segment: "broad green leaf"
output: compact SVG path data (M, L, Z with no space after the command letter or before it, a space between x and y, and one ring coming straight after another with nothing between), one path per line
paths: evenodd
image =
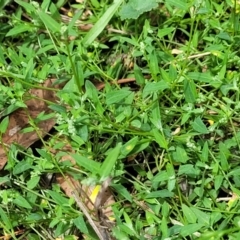
M186 75L189 77L189 78L194 80L197 81L208 83L213 86L213 87L218 88L223 84L223 81L219 80L221 79L217 77L213 77L209 72L202 73L196 72L191 72Z
M60 193L50 190L47 190L48 193L55 202L61 206L66 205L70 204L69 203L69 200L61 195Z
M138 142L139 140L139 139L137 136L133 138L123 145L121 149L121 156L125 157L128 156L128 155L134 148Z
M10 230L14 227L12 227L11 220L9 219L7 215L1 207L0 208L0 212L1 222L4 223L5 227L9 230Z
M101 7L101 6L98 0L91 0L91 3L94 7L95 8L97 9Z
M177 151L173 152L173 157L174 161L182 163L186 163L189 158L186 151L185 150L185 149L179 146L178 147L177 145L176 150Z
M15 28L10 29L6 35L7 36L12 36L17 35L24 32L31 31L32 31L32 28L28 25L22 25L24 24L13 27Z
M138 64L134 64L134 74L136 81L136 83L140 85L141 86L143 86L145 82L145 79L141 70L137 65Z
M154 139L159 145L159 146L165 149L168 149L168 142L166 140L164 135L157 129L153 129L152 131L153 137L154 135Z
M98 173L100 168L100 163L87 158L79 155L77 154L71 154L72 158L73 157L76 162L78 166L82 167L87 170L91 172L92 173Z
M8 127L9 121L9 116L7 116L1 121L0 126L0 133L5 133Z
M188 121L191 116L191 114L192 113L188 112L182 115L181 124L182 125Z
M84 140L79 136L75 135L73 135L72 134L71 139L77 143L78 145L78 147L84 144Z
M3 50L3 47L0 46L0 65L3 64L1 65L6 65L7 64L6 61L4 54L5 56L5 54Z
M128 228L131 230L134 230L133 227L132 219L131 219L127 213L127 212L124 211L123 213L124 219Z
M198 223L193 223L195 224L190 224L182 227L180 233L182 237L185 237L190 235L199 230L203 227L203 225Z
M117 236L119 240L120 239L125 239L123 240L127 239L125 240L129 239L129 234L128 236L127 231L125 231L123 233L123 229L125 230L125 226L126 225L122 225L121 228L113 228L113 231L112 229L114 236ZM130 229L129 232L130 230L130 234L132 233ZM122 227L123 226L123 228Z
M62 113L67 113L66 108L67 107L57 104L52 104L47 107L49 108L55 111L55 112Z
M187 219L188 223L196 223L197 218L194 213L187 205L183 204L182 205L182 209L184 217Z
M168 173L164 170L164 171L159 172L158 174L151 179L152 184L157 186L161 184L162 182L167 181L169 177Z
M121 195L130 202L132 202L132 197L131 195L125 187L120 184L111 184L111 188L112 186L116 191L118 193Z
M161 239L170 239L167 237L169 234L169 230L168 221L168 217L167 219L164 215L162 218L161 216L161 223L160 227L161 233L163 238Z
M111 19L112 17L118 9L121 4L122 4L123 0L115 0L113 3L106 11L103 15L93 27L86 35L82 41L83 45L89 45L93 43L93 42L97 37L104 29Z
M78 134L83 141L86 142L88 139L89 134L88 130L88 126L86 125L82 125L84 126L79 127L78 132Z
M147 194L145 198L162 198L173 197L174 195L173 193L165 189L164 190L154 191L148 194Z
M212 212L210 216L210 220L211 224L215 224L216 223L221 219L223 218L223 214L222 214L219 212Z
M142 124L140 120L138 119L133 119L135 120L131 121L131 127L132 127L136 129L136 128L139 129L141 128Z
M38 123L42 121L45 121L49 119L55 118L56 114L55 116L55 113L45 114L45 112L41 112L37 117L35 120L36 123Z
M18 65L20 64L22 60L18 53L12 49L8 49L8 56L12 62L13 64ZM10 72L10 73L7 74L9 75L16 75ZM20 79L23 78L24 78L21 74L21 77L18 75ZM4 73L3 77L5 75Z
M202 72L204 73L198 72L191 72L187 74L187 77L196 81L207 83L211 85L216 88L219 88L222 84L223 82L219 79L221 78L216 78L212 76L209 72Z
M61 220L61 218L60 220L57 216L57 218L55 218L50 222L49 227L52 228L58 224Z
M13 174L16 175L21 173L27 170L32 168L33 166L29 163L26 161L22 161L18 163L17 163L14 168L13 170Z
M44 24L46 28L55 33L56 32L60 32L61 28L61 25L56 21L49 15L42 11L39 11L38 13L40 18Z
M171 209L170 204L165 201L164 201L162 205L161 203L161 209L162 207L161 212L164 217L168 217Z
M236 176L236 177L240 176L240 167L238 167L234 169L227 174L228 178L230 176Z
M50 162L52 158L50 153L45 150L36 148L36 150L40 155L40 156L44 158L42 159L48 160Z
M169 34L174 30L176 29L173 27L168 27L170 28L166 28L160 29L158 31L158 37L161 38Z
M195 177L199 175L200 173L199 169L193 168L195 167L191 164L184 164L186 165L181 165L179 168L178 173L179 177L181 175L186 175L191 177Z
M9 3L10 3L11 0L1 0L0 3L0 10L1 12L3 8L4 9L5 6Z
M61 13L60 15L59 10L55 3L51 0L47 0L45 1L49 2L49 6L48 10L52 17L53 18L56 20L56 19L61 20ZM77 10L76 13L78 12ZM44 12L46 12L45 10Z
M158 82L147 82L147 83L144 88L143 91L142 97L145 98L149 95L153 93L158 91L162 91L168 88L169 88L168 82L167 84L165 81L160 81Z
M132 155L133 153L133 155L142 151L148 147L150 142L150 140L146 139L148 140L140 140L131 152Z
M75 11L74 14L71 19L67 26L69 34L70 36L70 32L72 31L73 28L74 30L74 26L78 20L82 17L83 11L85 9L80 10L79 8L78 11Z
M132 0L125 4L124 4L119 13L121 18L121 20L130 19L137 19L142 13L147 12L158 6L158 4L156 0L149 0L145 1L141 0Z
M193 129L198 132L204 134L210 133L209 132L207 128L203 122L200 117L197 117L192 124Z
M185 134L179 135L174 135L173 138L176 142L180 142L182 144L186 144L186 141L188 141L189 137L192 137L200 135L199 133L189 133Z
M103 106L102 108L102 104L99 99L98 92L96 88L92 82L88 80L86 80L85 84L86 92L89 98L95 103L96 111L98 114L103 115L104 111Z
M229 41L233 41L232 37L226 32L221 32L215 36L221 39L223 39Z
M88 230L87 226L84 219L82 215L79 215L77 218L73 219L73 222L76 227L83 233L87 234L89 233Z
M28 189L32 189L36 187L40 180L40 176L33 176L35 177L31 177L31 178L27 183L27 185Z
M10 178L6 176L2 177L0 177L0 185L6 185L11 182Z
M81 62L80 61L76 61L75 67L76 71L76 76L74 77L76 84L78 87L79 91L81 91L82 87L83 85L84 87L84 76Z
M235 90L234 85L232 84L225 84L227 85L222 85L220 89L224 96L228 96L226 95L228 94L230 90ZM231 99L226 98L229 100Z
M162 68L161 67L160 71L162 79L166 82L171 83L172 80L171 79L169 72L168 72Z
M126 89L120 89L118 90L109 91L106 95L106 104L109 105L120 102L122 100L129 96L131 93L132 92Z
M194 207L190 207L190 208L197 218L197 222L205 226L209 226L210 222L210 214L209 214L198 209Z
M160 72L160 70L158 60L156 53L157 52L153 52L151 53L147 56L148 58L149 66L151 74L153 78L156 82L158 81L157 76Z
M25 70L25 79L26 81L31 78L33 72L35 67L35 63L34 63L32 58L31 58L28 63Z
M24 8L28 13L35 12L35 6L34 8L33 4L27 3L29 2L18 0L13 1L17 3Z
M31 222L37 222L43 220L45 218L45 214L33 213L29 214L26 218L26 221Z
M69 225L65 222L60 221L58 224L56 229L54 233L54 239L55 239L59 236L64 233L69 229Z
M178 72L176 68L178 67L174 64L170 64L169 67L169 76L171 80L172 83L173 81L174 83L175 79L177 79L178 75Z
M95 102L97 102L99 98L98 97L98 92L96 88L92 82L88 80L86 80L85 85L86 92L89 98Z
M229 155L230 157L230 153L229 151L226 147L224 143L220 142L219 144L220 156L219 154L221 166L223 170L223 171L227 171L229 168L230 167L228 161Z
M183 10L187 11L188 9L188 5L187 1L181 0L166 0L166 3L171 5L182 10Z
M53 44L48 44L50 45L47 45L43 47L39 48L39 49L36 53L36 55L41 55L41 54L49 51L50 50L55 48Z
M214 177L214 187L216 191L220 189L219 188L223 185L222 184L224 177L222 175L218 175Z
M207 140L204 144L201 155L201 158L203 162L207 162L208 161L209 147L208 149L208 144Z
M19 206L27 209L32 209L32 207L28 202L26 199L19 195L18 195L16 199L13 200L13 204L14 203Z
M185 79L184 82L184 92L185 98L188 103L194 103L196 101L197 95L196 86L193 80L191 80Z
M158 99L158 97L156 93L154 93L153 96L153 101L156 100L152 107L152 111L150 116L150 120L154 125L157 129L162 130L162 127L161 116L159 102L157 99Z
M167 163L166 170L167 168L168 178L169 176L168 181L167 188L170 192L175 188L176 182L175 172L174 168L172 164Z
M154 224L155 220L155 218L153 217L155 217L153 212L147 211L144 213L147 215L145 215L147 223L150 225ZM162 216L161 219L162 221Z
M110 153L108 154L101 167L99 173L101 177L101 179L105 179L106 177L110 176L116 162L120 153L120 152L122 145L121 143L118 143L116 147L110 151Z
M210 83L213 79L213 78L209 72L202 72L204 73L198 72L190 72L187 74L188 78L201 82L208 83Z
M41 4L41 8L42 10L47 11L51 2L51 0L43 0Z

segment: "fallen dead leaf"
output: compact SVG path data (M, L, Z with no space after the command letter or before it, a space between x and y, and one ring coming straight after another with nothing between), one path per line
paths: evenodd
M20 131L29 125L29 118L35 119L41 112L45 112L47 114L51 112L47 105L46 101L57 102L56 96L53 91L41 89L33 89L28 92L34 97L26 102L27 108L25 109L21 108L10 114L9 120L9 124L6 132L2 136L0 144L1 144L0 149L0 171L4 167L7 162L8 158L8 148L12 143L16 143L26 148L27 148L39 139L39 136L44 137L50 130L55 124L55 119L49 119L41 122L37 125L38 131L23 133ZM48 78L42 86L45 87L52 87L52 80Z
M93 223L96 228L97 228L99 233L105 236L108 235L107 232L108 226L112 226L114 223L112 207L111 207L115 202L113 195L109 187L110 182L106 183L99 187L96 193L95 192L98 186L89 186L81 184L79 180L75 180L74 178L67 174L64 176L60 174L56 174L56 180L63 190L68 197L74 197L76 201L82 207L81 210L86 212L84 214L92 219L92 224L89 220L89 222L92 226ZM61 158L61 161L70 161L74 165L76 164L74 159L69 155L75 153L70 144L66 144L62 150L67 154ZM58 152L52 148L51 152L55 155ZM62 138L60 142L65 142ZM112 239L109 236L108 239Z

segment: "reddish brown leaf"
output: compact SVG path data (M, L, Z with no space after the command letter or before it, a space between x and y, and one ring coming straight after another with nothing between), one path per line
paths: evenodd
M17 110L10 115L9 123L7 131L3 135L1 140L0 153L0 171L4 167L7 161L7 156L8 148L12 143L16 143L26 148L27 148L39 139L39 135L43 138L55 124L55 119L50 119L41 122L37 125L38 131L30 132L26 133L22 133L21 130L28 126L29 126L29 118L35 119L41 112L49 113L52 111L48 107L46 100L52 102L56 102L56 97L55 93L51 90L37 89L33 89L28 92L33 96L30 100L26 101L27 109L22 108ZM48 87L48 88L52 86L52 80L48 78L43 85L43 87Z

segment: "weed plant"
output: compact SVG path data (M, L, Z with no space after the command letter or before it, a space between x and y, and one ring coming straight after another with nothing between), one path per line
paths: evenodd
M0 104L1 116L0 133L4 134L8 125L8 116L20 108L25 108L29 90L38 87L49 78L56 79L56 83L64 86L56 90L58 103L47 102L57 123L46 137L42 138L27 149L21 148L21 141L10 145L7 164L1 172L0 209L0 219L1 235L15 239L82 239L82 234L87 239L98 239L85 215L79 207L75 196L67 196L54 178L55 174L70 176L80 183L96 186L104 183L107 179L111 179L110 186L115 202L111 205L114 224L109 230L115 239L240 239L240 190L239 146L240 136L239 66L240 62L239 43L239 1L180 0L148 1L135 0L97 1L43 1L1 0L0 5ZM36 121L29 120L31 127L27 127L21 131L38 131ZM50 116L44 111L37 117L37 121L43 121ZM69 156L77 162L61 161L63 156Z

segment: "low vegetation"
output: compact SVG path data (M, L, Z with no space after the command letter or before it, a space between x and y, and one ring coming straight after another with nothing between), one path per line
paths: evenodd
M1 0L0 5L0 82L0 167L1 171L0 182L0 239L84 239L157 239L167 240L172 239L240 239L240 234L240 190L240 131L239 68L240 60L239 47L240 39L239 16L240 6L239 1L156 0L74 1L67 0L45 1Z

